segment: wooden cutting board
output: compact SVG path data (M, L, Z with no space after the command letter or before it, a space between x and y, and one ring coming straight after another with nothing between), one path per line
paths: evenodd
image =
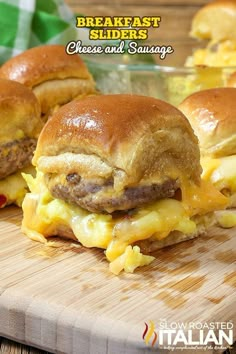
M165 319L168 323L176 321L186 322L225 321L233 320L236 327L236 268L235 229L223 230L215 228L206 236L164 249L154 253L157 258L150 266L141 268L134 274L122 274L116 277L108 272L108 266L102 250L86 249L75 243L59 240L53 248L30 240L20 232L21 210L15 207L10 207L0 211L0 335L56 353L97 354L147 353L151 352L166 353L170 351L158 351L158 340L152 348L155 332L151 333L151 320L155 326L157 334L159 321ZM144 339L150 338L146 345L143 337L147 322L148 330ZM212 349L194 352L193 353L214 353ZM190 349L185 354L192 353Z

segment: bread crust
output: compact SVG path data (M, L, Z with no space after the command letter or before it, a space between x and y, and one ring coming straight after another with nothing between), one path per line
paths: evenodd
M185 114L199 139L201 154L202 156L217 157L222 157L236 154L236 88L230 88L218 88L205 90L196 92L189 96L179 105L179 109Z
M37 98L40 104L41 108L42 114L49 115L52 108L57 106L59 107L75 99L79 96L85 96L90 94L94 94L95 91L94 86L94 82L91 80L82 79L78 78L69 78L62 80L52 80L44 82L34 87L33 91Z
M81 95L96 94L95 83L86 66L78 55L70 55L66 54L64 46L60 45L44 45L27 50L7 61L0 69L0 78L8 79L19 82L32 89L40 104L42 117L45 122L53 111L62 105L67 103Z
M208 39L212 40L216 42L223 40L230 39L236 39L236 25L235 27L236 19L236 4L235 0L215 0L204 6L196 13L192 21L191 36L197 38L204 39Z
M92 80L92 78L81 58L77 55L66 55L65 48L63 45L43 45L45 46L40 46L29 49L7 61L0 69L0 78L3 78L19 82L27 86L32 88L39 84L49 80L72 78L77 78L81 79Z
M182 175L196 183L199 182L201 170L199 159L199 150L196 137L188 121L179 110L165 102L149 97L130 95L106 95L102 96L93 96L69 103L58 110L45 125L39 139L33 162L40 168L45 157L47 158L47 168L51 169L49 156L60 156L60 168L57 169L57 173L67 173L68 165L66 158L66 153L83 154L87 160L85 167L81 166L79 173L86 176L90 159L91 158L90 174L96 177L98 168L93 169L93 161L95 156L98 164L104 164L111 168L111 173L114 180L114 189L121 190L127 186L145 183L161 182L171 177L177 179Z
M43 126L43 123L40 117L40 106L34 94L30 89L19 83L8 80L0 79L0 117L1 121L0 138L0 145L17 139L21 139L26 137L31 138L38 138L40 132Z

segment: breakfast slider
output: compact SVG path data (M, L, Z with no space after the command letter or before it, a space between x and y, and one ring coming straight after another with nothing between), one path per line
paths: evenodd
M186 65L189 66L203 65L213 67L235 66L236 64L236 2L235 0L216 0L207 4L200 8L193 18L191 29L190 36L198 39L208 41L206 48L199 48L194 51L193 55L187 58Z
M30 49L8 60L0 69L0 78L8 79L19 82L32 89L40 104L42 115L45 121L55 108L69 102L78 97L94 93L95 91L95 83L86 66L78 55L70 55L66 54L64 45L45 45Z
M210 184L201 181L200 153L197 139L188 121L179 110L165 102L149 97L130 95L106 95L88 97L78 101L74 101L60 108L47 122L40 135L32 163L37 167L37 175L35 179L30 176L24 176L32 193L27 194L23 204L24 213L22 231L32 239L45 242L47 237L57 235L79 241L84 247L96 247L104 249L112 272L116 274L123 270L133 272L136 267L148 264L155 258L145 254L159 248L193 238L205 231L212 221L211 212L216 209L224 208L228 200Z
M7 80L0 79L0 114L1 118L0 141L0 208L12 203L20 205L27 190L27 185L21 175L21 172L31 173L32 167L31 162L36 145L37 139L43 126L40 115L40 109L38 101L30 89L19 83Z
M230 202L229 207L236 207L236 88L231 88L218 88L200 91L193 94L188 97L180 104L179 108L185 115L188 119L193 129L199 140L201 155L201 162L203 169L202 179L212 182L217 189L230 198Z
M236 0L215 0L210 2L202 7L200 9L195 15L192 21L191 31L190 35L195 38L212 40L215 42L219 42L223 40L231 39L236 40Z

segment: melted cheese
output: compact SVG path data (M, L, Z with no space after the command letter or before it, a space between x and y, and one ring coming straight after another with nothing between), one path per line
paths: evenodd
M171 231L177 230L187 234L191 234L196 233L197 226L191 217L199 208L200 199L196 195L201 191L200 187L192 188L190 195L186 194L183 202L173 199L164 199L148 205L135 211L132 215L125 217L114 218L110 215L91 213L77 206L67 203L62 200L53 198L45 185L42 172L38 172L36 178L27 175L23 175L29 186L31 193L27 194L22 206L24 213L22 227L22 231L31 238L42 242L46 242L46 237L56 235L58 231L58 224L72 230L75 236L81 244L87 247L98 247L106 250L106 256L110 262L110 269L114 274L118 274L123 268L126 272L133 272L136 267L148 264L155 258L143 255L138 247L134 245L137 241L145 240L150 238L160 240L168 236ZM205 213L212 209L215 202L215 209L222 205L222 198L226 204L227 199L215 190L211 198L211 202L209 205L209 197L212 190L208 191L208 194L204 188L200 197L204 199L200 210L205 210ZM197 209L193 212L194 207L189 208L187 201L195 202Z
M26 193L27 193L28 189L26 181L23 178L21 174L22 172L30 174L35 175L35 170L32 166L27 168L23 169L16 173L9 176L2 180L0 180L0 195L4 195L6 198L6 202L7 203L2 206L8 205L13 203L19 206L21 206Z
M228 190L231 197L231 205L233 205L233 196L236 192L236 154L231 156L223 157L224 158L212 159L206 158L202 160L203 173L202 178L209 181L220 191L224 190L224 189Z
M210 178L212 174L220 165L220 160L216 158L215 158L206 157L201 159L201 165L203 169L202 176L203 179L206 180L210 180Z
M227 198L221 193L208 181L202 180L199 187L193 184L189 185L183 184L182 187L182 194L183 202L188 209L190 215L194 215L198 214L202 215L213 211L225 209L229 202L229 199Z

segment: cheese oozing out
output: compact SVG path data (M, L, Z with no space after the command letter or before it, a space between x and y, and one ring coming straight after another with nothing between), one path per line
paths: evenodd
M22 231L29 237L34 240L45 242L47 237L57 235L59 226L65 229L72 230L73 234L80 243L86 247L97 247L105 250L106 257L110 263L110 270L115 274L119 274L123 269L127 272L133 272L137 267L146 265L153 261L154 257L147 255L143 255L136 243L151 238L157 240L161 240L169 235L171 231L175 230L185 234L197 234L197 226L191 216L198 214L205 214L217 209L223 209L227 205L228 199L206 182L202 183L201 187L188 184L182 191L182 201L174 199L163 199L136 209L131 212L127 212L126 217L114 217L109 214L102 214L92 213L73 204L70 204L62 200L53 198L50 193L44 182L44 176L42 172L38 171L35 179L29 175L23 175L31 192L27 194L22 206L24 213L22 225Z
M0 195L2 198L0 199L4 201L2 204L0 201L0 208L10 204L16 204L16 205L21 207L22 203L23 200L28 190L28 187L26 182L22 176L22 173L26 173L28 174L35 175L35 169L32 165L28 167L23 169L11 175L10 175L4 179L0 180Z
M221 191L228 196L230 200L229 202L229 206L236 206L236 155L233 155L220 158L202 158L201 163L203 168L203 172L202 177L204 180L209 181L220 191Z

